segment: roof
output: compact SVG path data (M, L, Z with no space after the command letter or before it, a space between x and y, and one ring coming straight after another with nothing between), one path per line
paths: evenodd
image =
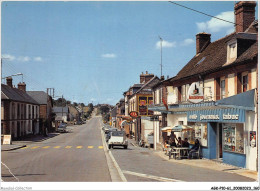
M47 104L47 93L43 91L27 91L26 93L29 95L40 104Z
M200 75L207 74L222 68L226 64L227 56L227 42L235 38L240 40L244 40L242 47L238 43L238 48L241 48L242 53L238 57L234 62L229 64L230 65L236 64L242 62L256 58L258 54L258 47L257 42L253 36L257 34L236 33L232 33L232 34L211 43L206 47L204 51L197 55L192 58L179 72L171 81L174 81L200 74Z
M131 88L140 88L145 84L133 84L135 85L131 86Z
M160 79L156 76L154 76L154 77L150 79L147 83L143 84L143 86L137 91L130 96L132 96L139 93L143 92L147 92L152 93L152 89L151 88L156 84L160 82Z
M12 88L7 85L3 84L1 84L1 99L4 100L11 100L21 102L31 103L34 104L38 105L40 104L25 92L16 88Z
M69 113L69 109L66 105L66 107L53 107L53 112L56 113L63 113L61 112L66 113L64 112L68 113Z

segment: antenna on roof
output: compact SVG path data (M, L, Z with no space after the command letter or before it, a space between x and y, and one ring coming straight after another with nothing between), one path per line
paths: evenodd
M160 63L161 69L161 77L162 75L162 43L163 39L159 36L160 41L161 53L161 65Z

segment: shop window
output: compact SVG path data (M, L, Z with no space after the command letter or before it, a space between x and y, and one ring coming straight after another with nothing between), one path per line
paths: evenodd
M245 92L248 90L248 75L244 75L243 77L242 75L242 91Z
M224 142L223 146L223 150L226 151L233 152L244 153L244 140L243 136L244 132L243 128L243 124L223 124L223 142Z
M207 124L205 123L195 123L195 140L198 139L201 145L205 147L206 147L208 146L207 142L208 144L207 135Z
M225 80L226 79L220 81L220 91L221 95L220 99L226 98L225 97Z

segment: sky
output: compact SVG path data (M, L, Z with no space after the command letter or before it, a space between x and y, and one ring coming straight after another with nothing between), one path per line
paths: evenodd
M1 4L1 36L2 78L22 72L23 76L14 76L12 82L16 85L23 80L26 84L27 91L44 91L48 88L55 88L55 99L62 96L69 101L89 104L107 103L114 106L123 96L123 92L128 90L133 84L138 83L140 74L147 71L157 76L161 75L160 65L161 63L160 36L163 40L162 47L162 72L165 78L175 76L196 53L195 34L202 32L210 33L212 42L234 32L234 24L217 20L202 14L189 10L166 1L126 2L121 1L107 2L91 2L85 1L71 2L43 2L25 2L21 1L11 2L6 1ZM234 22L234 1L175 1L180 4L188 7L229 21ZM256 19L258 16L258 5L256 11Z

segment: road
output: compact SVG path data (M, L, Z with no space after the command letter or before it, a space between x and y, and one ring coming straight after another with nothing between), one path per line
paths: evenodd
M2 161L10 168L12 173L21 181L30 181L28 182L39 181L58 182L62 181L71 182L75 181L80 182L92 182L96 181L107 182L111 181L110 175L103 148L100 130L100 118L93 118L86 124L72 127L72 132L68 133L63 133L57 136L42 142L30 145L28 148L5 152L2 152ZM16 181L5 168L2 167L2 177L3 181Z
M115 168L116 165L106 158L108 152L103 146L101 129L101 117L95 116L85 124L77 126L73 126L71 133L64 133L39 143L34 143L25 148L12 151L6 151L2 152L2 162L8 166L13 174L18 178L20 182L60 182L64 181L69 182L108 182L112 181L112 177L111 172L120 170L127 181L132 182L182 181L195 182L251 182L255 180L246 177L221 171L218 171L170 162L158 156L151 149L137 147L130 144L128 149L118 148L110 149L111 153L119 167ZM7 169L2 167L2 178L4 182L17 181L8 171Z

